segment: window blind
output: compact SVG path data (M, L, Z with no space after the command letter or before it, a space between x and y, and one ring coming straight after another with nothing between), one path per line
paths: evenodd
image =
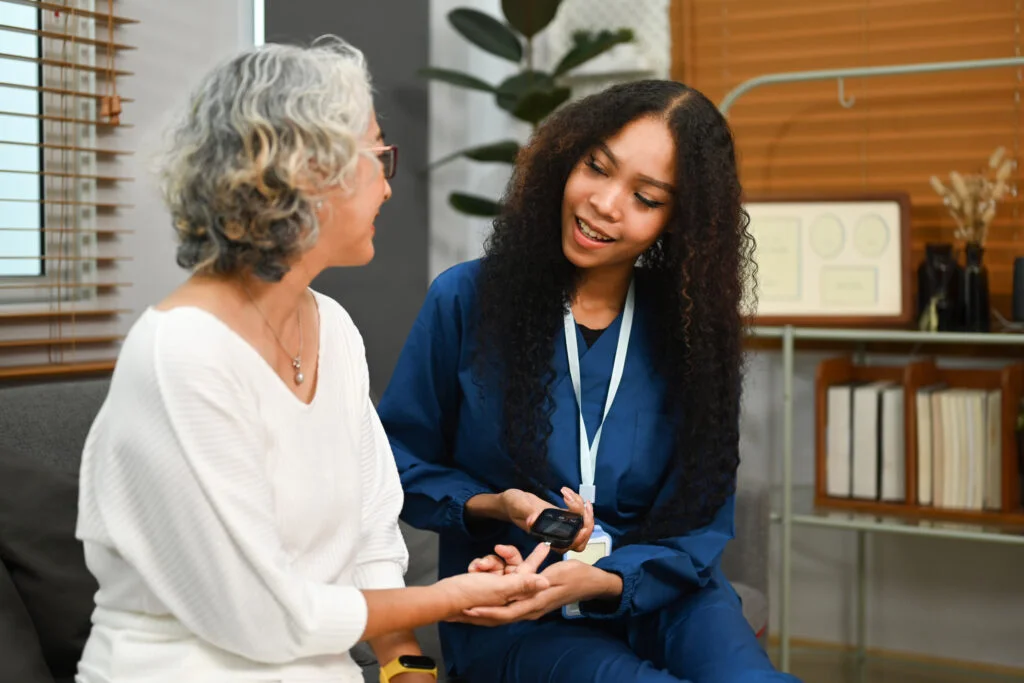
M986 70L846 79L843 91L851 107L841 106L836 80L766 86L747 93L730 109L729 118L737 138L744 189L750 194L781 195L904 190L911 196L911 264L914 269L923 259L926 242L954 242L955 223L928 182L933 174L947 182L951 171L974 172L984 169L994 150L1002 145L1011 158L1020 160L1022 71L1016 67ZM1021 0L834 0L818 3L797 0L674 0L672 11L673 43L673 77L695 86L719 104L731 89L751 78L769 73L1021 56ZM1009 318L1014 256L1024 256L1024 214L1018 189L1022 170L1019 163L1011 178L1013 194L1002 202L986 239L984 262L988 268L993 307Z
M119 307L119 292L132 284L122 278L117 265L127 259L118 238L131 230L121 221L123 184L133 181L119 170L119 160L133 151L119 146L118 128L129 126L123 114L133 100L119 94L119 79L132 74L118 67L120 55L134 48L124 42L125 28L136 21L120 15L116 0L0 0L0 380L112 370L120 338L118 316L129 312Z

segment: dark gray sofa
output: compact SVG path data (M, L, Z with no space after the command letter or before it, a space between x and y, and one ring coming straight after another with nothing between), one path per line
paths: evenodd
M74 538L77 497L77 473L82 445L94 417L106 395L108 380L101 378L0 387L0 680L21 683L72 683L78 657L88 635L95 581L84 567L80 545ZM725 571L741 595L748 620L762 637L767 623L767 547L769 536L768 496L764 490L740 490L737 501L737 540L730 544L723 559ZM435 535L402 525L410 552L409 585L424 585L435 581L437 553ZM441 660L435 626L417 631L424 651ZM365 666L367 682L377 681L377 671L368 648L359 647L354 655Z

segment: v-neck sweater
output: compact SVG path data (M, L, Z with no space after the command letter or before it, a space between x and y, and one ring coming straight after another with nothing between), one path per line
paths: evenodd
M99 582L92 632L80 666L79 681L287 679L362 681L360 669L347 653L366 629L367 606L361 590L402 587L408 556L397 522L404 499L392 453L371 400L363 341L347 312L331 298L314 294L320 314L320 350L314 398L307 404L297 397L252 346L215 316L197 308L147 309L134 324L122 348L107 397L87 438L81 464L78 537L83 541L87 565Z

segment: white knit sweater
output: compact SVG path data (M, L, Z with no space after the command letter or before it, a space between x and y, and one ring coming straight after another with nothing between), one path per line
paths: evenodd
M134 325L123 346L107 398L87 439L81 465L78 537L83 539L87 564L99 581L93 631L80 665L79 682L99 682L304 679L309 680L362 681L358 667L347 654L365 629L368 607L359 589L402 587L408 556L397 522L403 496L391 450L370 398L363 341L347 313L334 300L315 294L320 313L320 357L315 397L308 406L296 397L250 345L211 314L195 308L146 311Z

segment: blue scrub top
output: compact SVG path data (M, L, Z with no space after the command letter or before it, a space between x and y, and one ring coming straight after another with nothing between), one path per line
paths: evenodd
M455 266L438 277L430 288L378 409L396 459L406 496L402 518L414 527L436 531L440 536L439 578L465 572L472 559L491 553L496 543L515 545L526 554L538 543L512 524L482 523L468 530L464 514L465 501L480 493L498 493L517 486L513 466L500 439L502 390L481 380L472 367L478 260ZM653 612L703 586L717 573L721 553L734 532L734 501L730 498L709 525L680 536L641 544L621 545L622 535L636 526L652 505L672 497L670 469L675 419L662 411L666 381L657 373L652 355L649 297L642 271L638 270L634 325L620 387L605 422L596 464L596 520L613 538L615 550L596 565L622 576L624 589L620 603L585 615L603 619ZM580 488L579 417L568 366L564 335L561 326L555 339L552 365L554 370L552 432L548 440L548 456L555 483L547 498L564 508L560 487ZM622 314L588 349L578 328L584 420L591 440L599 424L610 379Z

